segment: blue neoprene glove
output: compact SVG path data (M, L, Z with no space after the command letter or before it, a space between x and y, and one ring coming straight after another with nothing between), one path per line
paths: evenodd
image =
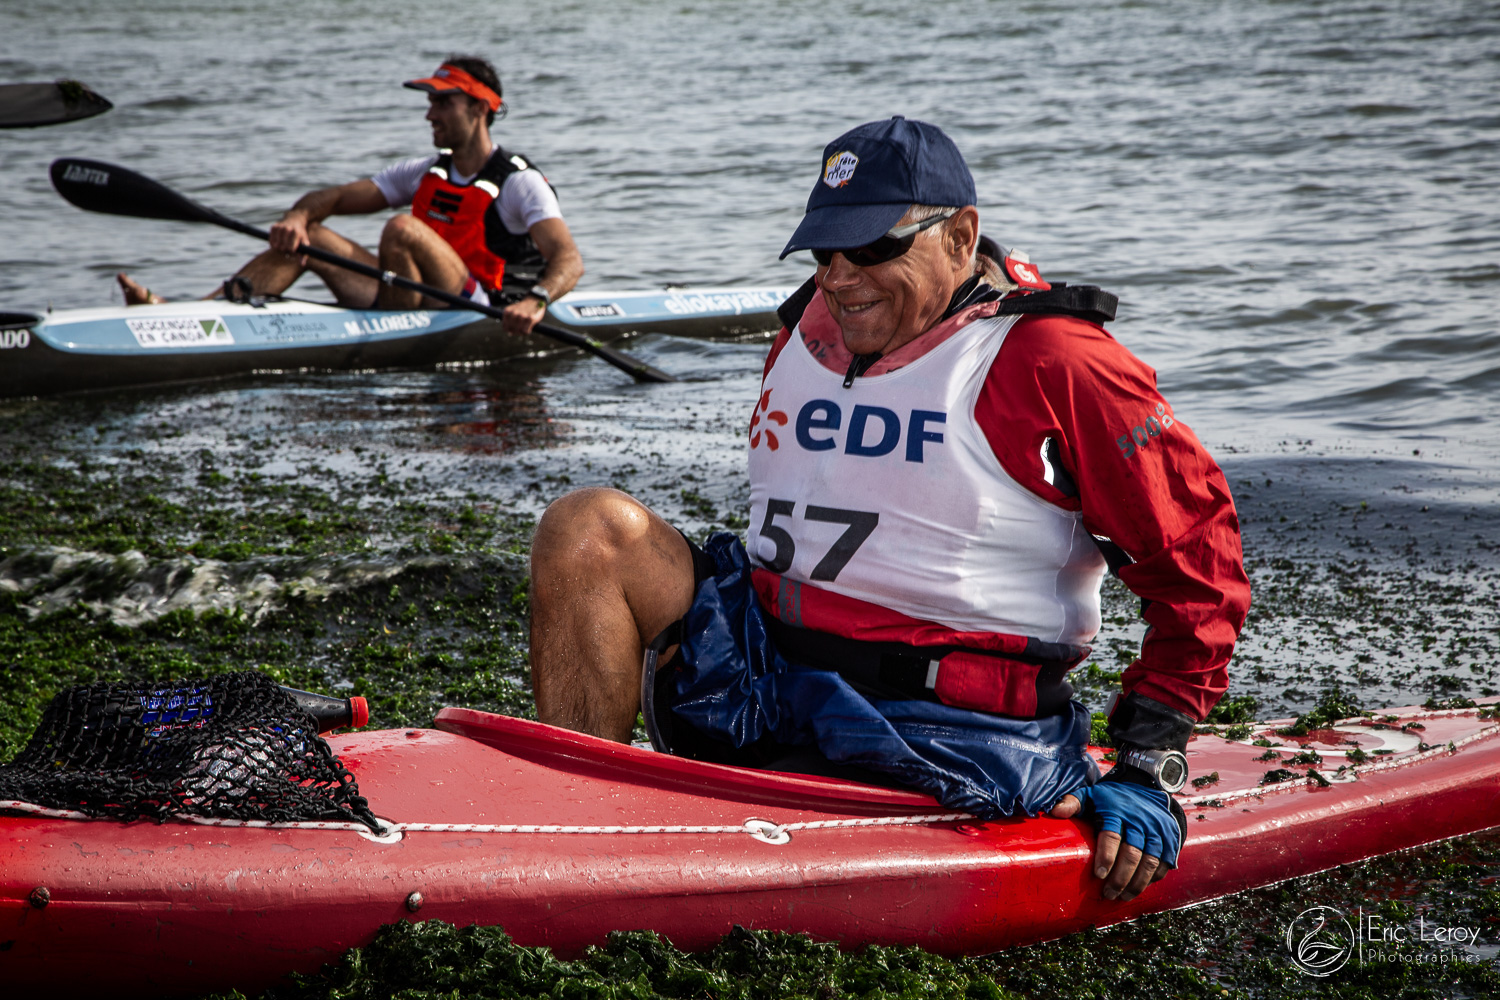
M1081 815L1092 818L1098 830L1119 833L1125 843L1142 850L1145 855L1154 856L1169 867L1175 868L1182 837L1181 829L1172 811L1167 793L1157 789L1124 781L1102 781L1071 792L1082 803Z

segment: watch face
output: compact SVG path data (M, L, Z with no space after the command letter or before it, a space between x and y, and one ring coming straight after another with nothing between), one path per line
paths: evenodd
M1186 783L1187 773L1186 761L1179 755L1172 754L1162 760L1157 774L1158 780L1163 788L1168 791L1175 791L1180 788Z

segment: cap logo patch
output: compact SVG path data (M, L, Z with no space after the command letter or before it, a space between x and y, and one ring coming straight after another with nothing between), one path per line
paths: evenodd
M826 161L822 180L824 184L831 188L837 189L848 184L852 178L860 159L850 151L842 151L834 154Z

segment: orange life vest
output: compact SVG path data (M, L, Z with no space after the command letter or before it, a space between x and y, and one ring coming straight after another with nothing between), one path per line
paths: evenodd
M503 284L514 290L527 290L539 279L546 261L528 232L512 233L502 224L498 212L490 210L507 176L533 167L525 158L497 147L476 176L467 185L452 182L452 151L443 150L423 179L412 201L412 212L451 245L475 277L490 291L500 290Z

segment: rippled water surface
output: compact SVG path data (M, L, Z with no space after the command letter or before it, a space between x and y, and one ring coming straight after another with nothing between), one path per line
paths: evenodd
M974 167L986 229L1005 244L1024 246L1051 276L1102 283L1123 298L1115 334L1152 363L1183 416L1210 442L1255 450L1287 438L1409 454L1414 447L1453 465L1490 468L1500 436L1500 337L1492 309L1500 283L1500 60L1500 9L1490 3L1378 3L780 4L446 4L443 34L402 4L42 3L0 11L0 79L79 75L117 102L103 119L0 137L0 202L6 238L0 250L0 293L6 306L88 306L111 298L113 271L126 266L167 294L197 294L219 281L252 249L241 236L209 229L83 215L51 193L43 168L56 155L92 155L134 166L231 213L265 224L307 187L346 180L428 147L421 95L398 87L455 47L486 52L499 62L512 112L497 137L536 158L559 189L595 286L721 282L796 283L810 263L775 257L799 215L821 144L855 122L896 112L937 122L952 132ZM372 241L380 220L359 218L345 228Z

